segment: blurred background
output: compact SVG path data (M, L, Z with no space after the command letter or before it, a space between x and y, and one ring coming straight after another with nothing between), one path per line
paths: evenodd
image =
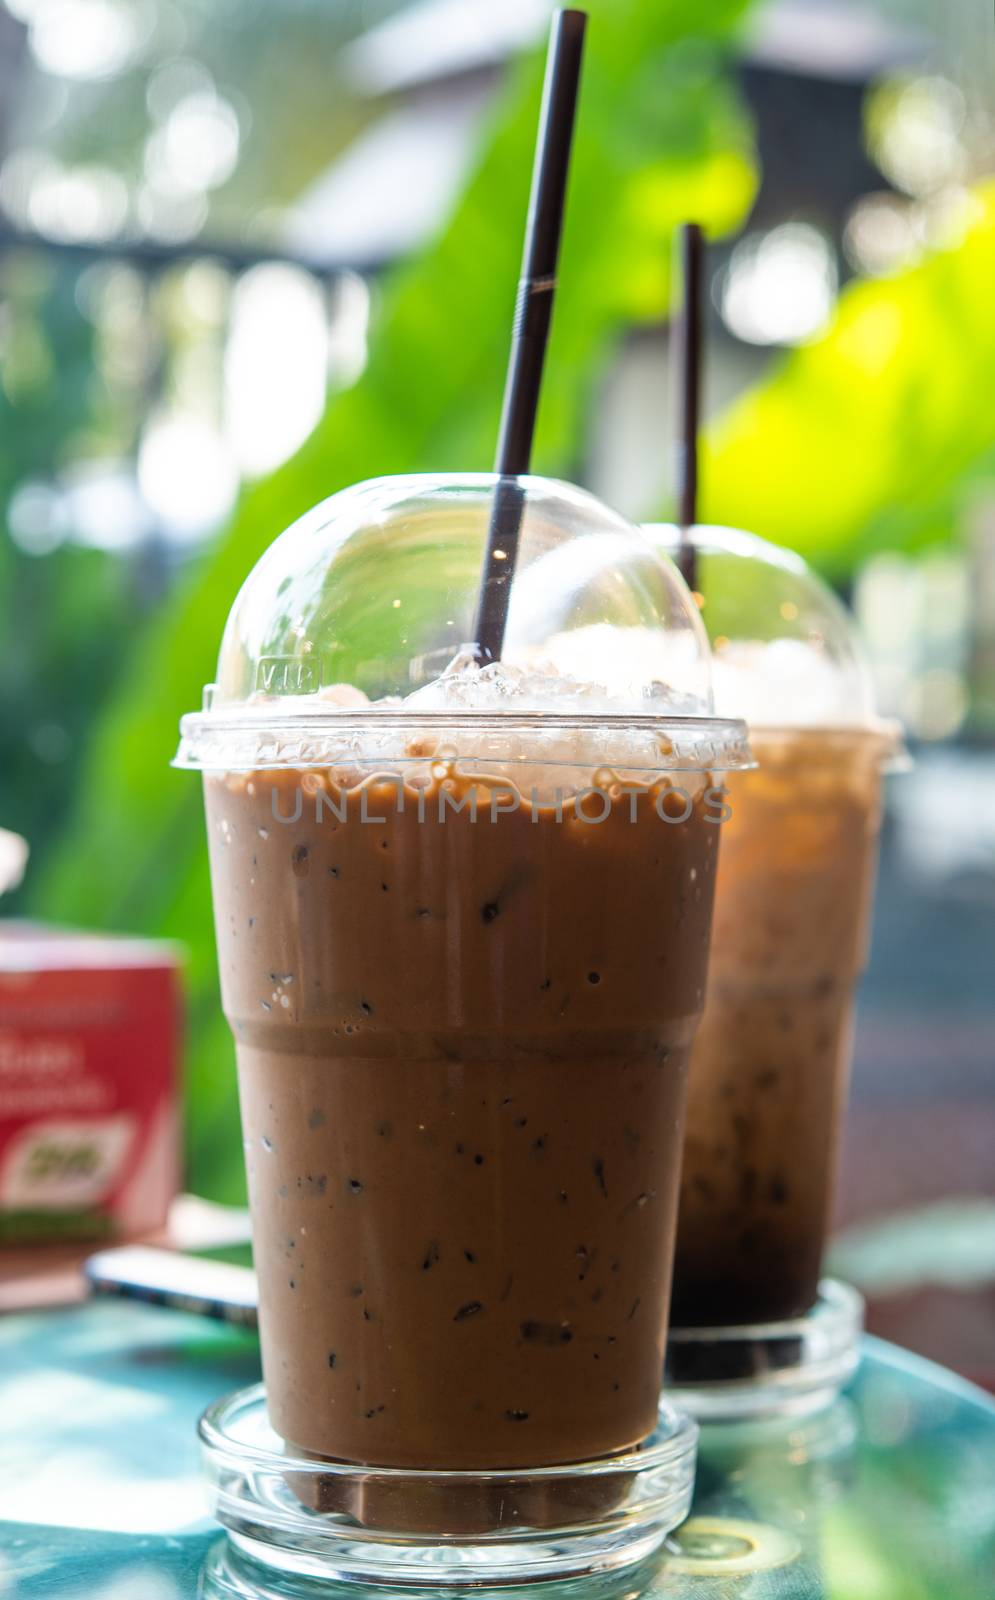
M228 1203L244 1198L232 1052L219 1007L200 795L195 780L169 770L178 715L199 705L231 599L261 550L299 512L350 481L386 472L490 467L514 292L550 0L44 0L0 1L0 824L30 839L31 868L3 914L180 939L187 953L187 1185ZM635 519L671 513L669 330L674 225L698 216L711 234L703 519L747 527L799 549L853 603L865 632L883 711L905 721L916 767L891 783L871 967L862 995L834 1262L869 1294L872 1327L995 1386L995 405L995 55L990 8L973 0L594 0L554 330L536 454L536 469L579 480Z

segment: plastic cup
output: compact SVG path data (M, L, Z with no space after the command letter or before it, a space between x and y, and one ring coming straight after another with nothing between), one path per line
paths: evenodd
M721 806L719 772L748 760L741 724L690 713L708 711L708 654L687 590L637 533L579 490L528 479L505 666L432 679L457 651L472 610L493 479L383 480L334 498L278 539L251 575L232 610L206 711L185 718L179 764L203 769L223 1001L236 1041L270 1425L294 1454L382 1468L497 1473L589 1461L636 1448L658 1425L688 1053L703 999ZM516 1503L525 1525L543 1497L493 1481L473 1499L473 1532L496 1535ZM347 1495L349 1514L382 1530L383 1501ZM459 1534L433 1492L426 1533ZM663 697L656 676L681 662L684 688ZM599 658L616 676L610 693L595 673ZM570 680L541 662L572 660Z
M758 766L727 778L731 816L723 831L707 1002L692 1054L673 1294L673 1321L680 1328L773 1324L808 1314L816 1303L832 1203L835 1158L851 1060L853 997L866 957L882 803L882 772L902 748L898 731L874 716L872 693L848 613L798 557L745 533L720 528L694 528L701 610L712 643L716 704L746 717ZM662 551L676 550L677 529L649 529ZM721 1365L722 1344L715 1344L711 1359ZM732 1369L712 1377L740 1377Z

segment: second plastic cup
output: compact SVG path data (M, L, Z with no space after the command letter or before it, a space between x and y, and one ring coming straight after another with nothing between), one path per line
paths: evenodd
M696 1042L689 1100L673 1298L673 1320L684 1325L769 1322L801 1315L816 1301L831 1208L836 1150L850 1067L854 989L865 965L881 810L881 767L891 743L874 731L756 730L751 741L759 766L743 783L732 773L727 781L731 816L724 830L707 1004Z
M717 703L747 717L758 769L727 779L730 817L723 831L707 1003L693 1051L672 1305L675 1326L706 1329L775 1323L805 1315L816 1303L832 1200L835 1159L852 1053L854 989L865 965L881 815L883 770L901 745L895 729L876 720L868 681L844 608L797 556L734 529L693 529L702 614L713 644ZM650 530L665 551L677 549L676 529Z

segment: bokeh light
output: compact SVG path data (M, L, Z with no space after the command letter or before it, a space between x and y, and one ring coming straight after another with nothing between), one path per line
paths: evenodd
M146 146L144 166L149 183L164 192L182 195L198 194L222 185L231 175L237 163L240 144L239 118L231 103L212 89L202 89L186 95L175 104L164 121L150 137Z
M128 188L123 178L107 167L96 165L64 167L53 161L43 170L37 173L30 187L27 208L28 219L38 233L50 239L73 242L99 242L111 239L123 229L129 210Z
M225 441L216 429L195 415L165 412L153 418L144 432L138 455L138 482L146 503L161 520L167 532L176 539L195 538L220 523L233 504L238 486L237 468Z
M176 56L166 60L151 72L146 88L146 105L151 116L158 122L165 122L177 106L188 97L215 93L215 84L212 75L203 63L189 57Z
M966 115L964 95L958 86L942 76L923 77L896 79L883 84L870 97L867 114L867 134L870 153L885 176L896 187L913 196L921 196L965 175L966 153L961 137Z
M725 323L738 338L752 344L798 344L814 337L827 326L837 295L837 266L832 244L820 230L806 223L784 223L764 234L747 234L734 250L718 286L719 307Z
M63 516L74 542L104 551L122 551L141 544L150 534L152 523L148 508L140 494L131 464L111 459L96 459L76 464L63 480Z
M294 452L317 424L325 404L328 366L328 319L323 291L316 279L299 268L275 263L260 265L241 277L234 291L225 360L225 425L236 458L244 474L255 477L271 470Z
M137 0L124 4L119 0L34 0L33 4L19 8L29 24L29 47L39 66L53 75L82 80L97 80L113 76L135 61L153 31L155 16L153 5Z
M368 339L371 309L371 294L367 282L356 273L346 271L338 276L332 290L332 318L328 336L328 364L331 381L335 387L341 389L351 386L361 375L366 365L368 354Z
M68 530L60 495L53 485L29 479L13 491L7 511L7 526L11 539L24 553L34 556L48 555L63 543Z
M884 275L912 262L920 254L921 242L913 210L908 201L897 195L885 192L876 192L862 197L851 210L844 233L844 248L849 261L857 270L873 276Z

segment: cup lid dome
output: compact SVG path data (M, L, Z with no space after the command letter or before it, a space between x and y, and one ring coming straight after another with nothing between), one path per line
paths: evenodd
M696 597L712 648L712 680L715 708L718 715L743 717L753 727L878 727L871 677L863 656L852 616L826 583L796 554L752 534L726 527L699 524L690 530L696 558ZM653 525L644 529L658 550L674 558L681 542L681 530L672 525Z
M523 508L502 662L490 675L491 695L479 680L462 695L451 668L470 641L491 509L498 478L480 474L394 477L371 480L333 495L281 533L254 567L235 600L225 629L209 709L216 712L250 705L299 710L305 700L316 710L374 702L412 702L412 708L526 709L528 699L578 701L577 709L661 710L707 715L712 707L708 643L691 596L673 566L635 528L588 493L570 485L537 477L522 478ZM537 679L531 697L521 679ZM519 678L513 694L508 674Z
M368 762L385 758L416 719L430 743L462 721L454 747L510 751L510 718L516 719L518 746L542 747L546 761L598 750L597 768L714 770L750 764L744 727L712 718L710 648L694 599L673 563L638 529L580 488L535 476L503 481L491 474L390 477L372 480L335 494L282 532L251 570L232 607L221 642L216 683L207 687L203 711L183 717L177 765L216 770L326 763L345 746ZM513 481L521 510L518 551L508 589L508 614L501 659L479 666L473 647L478 593L496 492ZM535 724L527 739L520 729L528 717Z

